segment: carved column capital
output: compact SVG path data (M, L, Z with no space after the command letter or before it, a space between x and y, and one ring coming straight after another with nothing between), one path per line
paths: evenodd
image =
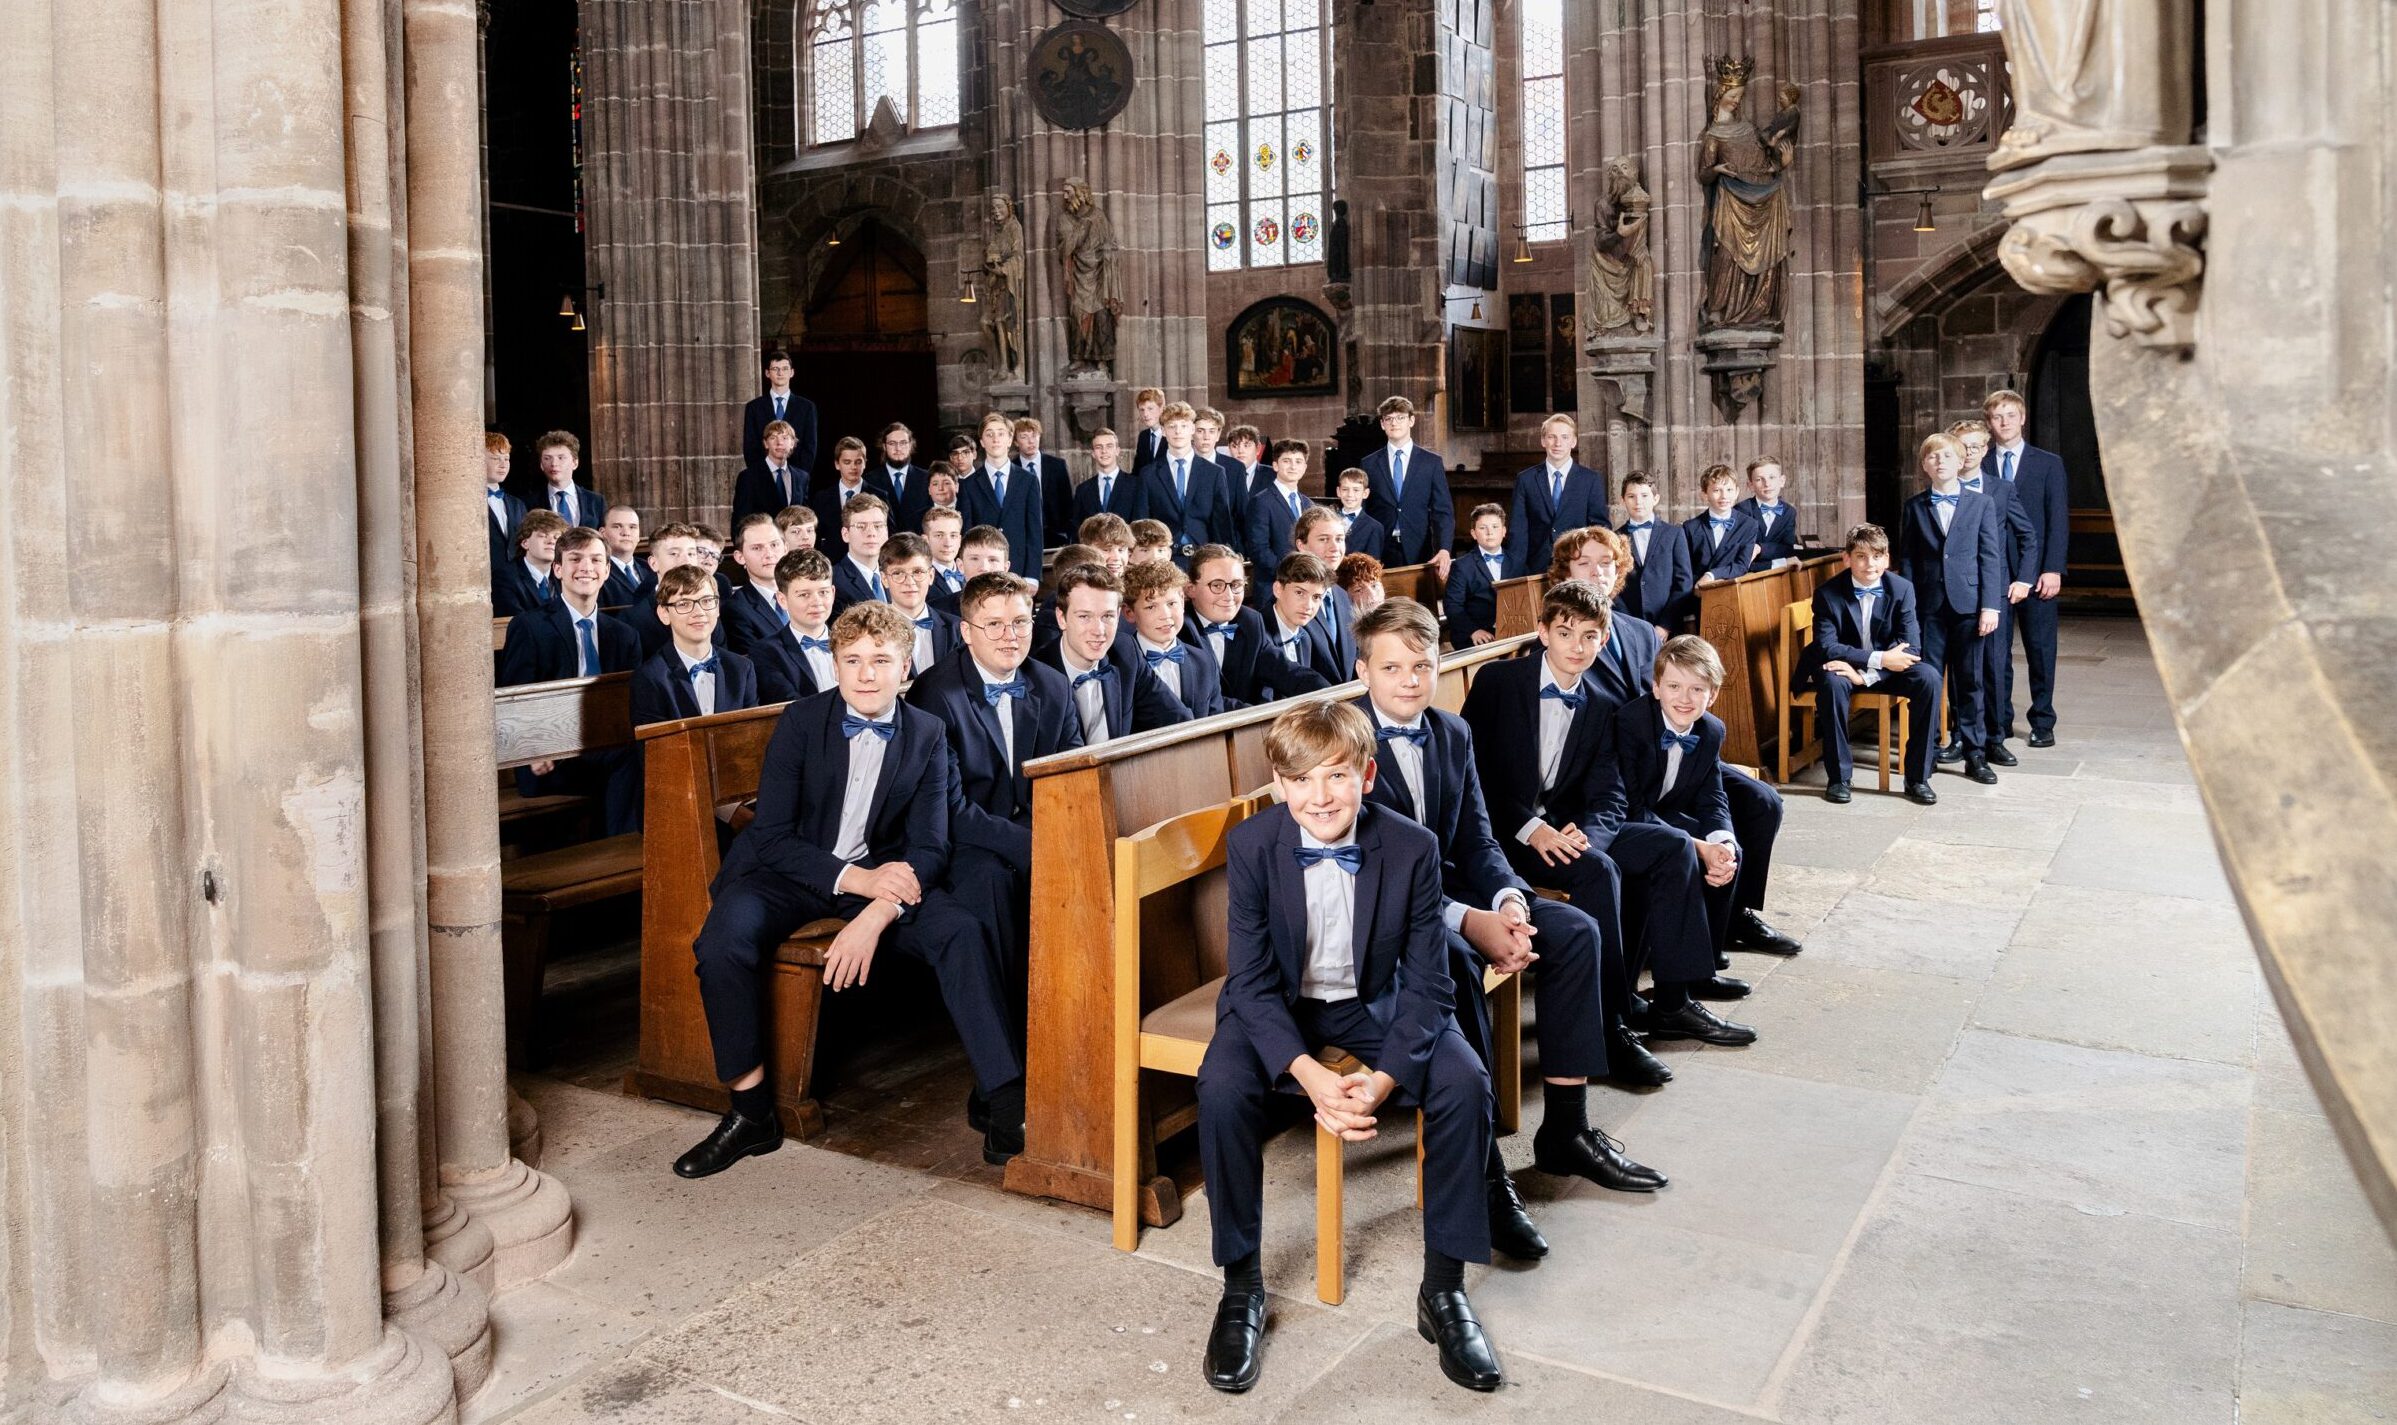
M2150 347L2177 348L2192 345L2203 264L2204 198L2213 162L2204 148L2152 147L2122 152L2059 155L1991 182L1985 196L2001 203L2012 225L1998 248L2001 262L2022 287L2035 292L2066 293L2103 289L2102 309L2112 334Z

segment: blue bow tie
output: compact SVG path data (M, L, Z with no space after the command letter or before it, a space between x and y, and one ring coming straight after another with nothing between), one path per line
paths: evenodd
M1777 518L1781 512L1783 507L1779 502L1768 505L1760 504L1758 508L1761 514L1769 518Z
M1077 690L1084 684L1109 677L1114 671L1113 664L1103 663L1088 671L1075 675L1072 681L1072 687Z
M1540 696L1542 700L1553 700L1561 702L1570 710L1578 711L1586 699L1586 695L1578 691L1568 691L1556 686L1552 685L1542 689Z
M1003 697L1026 698L1029 692L1028 681L1019 677L1004 683L984 683L983 692L988 704L995 707Z
M1651 529L1654 521L1627 522L1627 530L1636 532Z
M1719 527L1726 526L1734 522L1733 517L1728 516L1716 515L1709 513L1708 519L1711 526Z
M895 735L895 722L882 721L845 714L842 719L842 734L845 739L855 737L861 733L872 732L887 743Z
M1878 586L1858 586L1855 591L1858 598L1864 600L1875 599L1881 595L1882 589Z
M931 615L915 618L912 622L917 629L929 631L935 627L936 621Z
M1984 488L1982 478L1977 475L1963 482L1963 487L1976 493L1983 492Z
M1946 495L1934 493L1930 497L1930 501L1933 506L1955 506L1961 498L1957 495Z
M1236 637L1238 630L1237 625L1231 622L1210 624L1201 621L1200 628L1203 636L1220 636L1229 639Z
M1699 741L1699 734L1694 730L1688 733L1676 734L1668 729L1662 733L1659 743L1660 750L1669 751L1677 747L1686 754L1694 751Z
M1181 664L1185 657L1185 650L1179 643L1163 650L1143 650L1143 656L1148 665L1153 669L1164 663Z
M815 638L803 636L797 641L803 653L811 650L824 652L829 654L831 645L828 638Z
M1353 876L1361 872L1362 860L1360 847L1353 845L1323 848L1300 846L1294 849L1296 859L1302 870L1328 860Z
M1427 744L1429 735L1428 728L1422 726L1410 727L1400 727L1384 725L1376 727L1377 741L1388 741L1394 739L1404 739L1420 749Z
M716 675L719 670L719 659L713 655L706 659L688 666L687 671L690 678L695 682L701 674Z

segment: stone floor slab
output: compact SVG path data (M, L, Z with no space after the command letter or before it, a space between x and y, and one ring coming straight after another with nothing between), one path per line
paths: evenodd
M1973 1014L1977 1026L2101 1047L2245 1065L2253 1055L2256 1004L2262 985L2244 923L2231 905L2078 886L2041 886Z
M2247 1254L2243 1286L2250 1297L2397 1324L2397 1253L2362 1192L2326 1118L2258 1108L2253 1115L2248 1177Z
M1638 1425L1750 1425L1755 1416L1659 1392L1537 1357L1494 1334L1508 1382L1497 1392L1481 1396L1458 1389L1439 1372L1435 1352L1411 1327L1383 1324L1306 1389L1276 1420L1284 1425L1392 1425L1426 1419L1503 1422L1507 1425L1591 1425L1595 1422L1634 1422Z
M1914 899L1860 890L1849 894L1810 939L1806 955L1863 969L1900 970L1970 980L1985 980L1993 970L2020 917L2020 910Z
M1976 995L1972 984L1947 977L1862 968L1824 959L1810 952L1792 958L1774 978L1769 993L1761 992L1738 1005L1738 1017L1758 1030L1760 1039L1746 1058L1757 1071L1907 1094L1919 1094L1937 1075Z
M2053 852L1970 844L1947 844L1920 839L1911 832L1891 845L1875 863L1861 889L1888 897L2010 910L2025 909L2047 872Z
M2058 852L2050 883L2128 892L2147 896L2172 896L2228 903L2232 895L2203 815L2086 807Z
M518 1286L496 1296L491 1305L493 1371L483 1387L460 1411L461 1425L481 1425L551 1394L583 1373L616 1360L656 1324L653 1318L639 1318L615 1309L614 1304L572 1292L545 1280Z
M1998 847L2022 851L2052 853L2060 846L2077 812L2077 806L2033 801L2016 794L2012 787L2001 784L1985 802L1974 807L1970 816L1943 816L1924 819L1908 832L1907 841L1974 847ZM1946 779L1939 784L1944 804L1951 800Z
M539 1115L543 1142L543 1168L550 1171L671 1127L686 1132L694 1142L714 1125L716 1116L667 1102L583 1087L539 1074L516 1075L512 1083Z
M635 1360L604 1367L512 1418L515 1425L767 1425L792 1419L788 1414L732 1397L651 1362Z
M2348 1316L2295 1309L2266 1301L2247 1304L2240 1376L2240 1419L2243 1425L2382 1425L2397 1418L2397 1326Z
M2274 999L2267 993L2261 994L2255 1040L2256 1107L2319 1117L2325 1112L2319 1096L2298 1057Z

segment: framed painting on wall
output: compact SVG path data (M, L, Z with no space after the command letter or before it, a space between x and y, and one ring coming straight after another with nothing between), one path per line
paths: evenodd
M1488 430L1505 425L1506 353L1507 332L1467 327L1450 328L1450 358L1451 426L1463 430Z
M1251 305L1232 321L1225 332L1227 389L1230 399L1332 395L1337 393L1336 370L1337 330L1328 315L1301 299L1273 296Z

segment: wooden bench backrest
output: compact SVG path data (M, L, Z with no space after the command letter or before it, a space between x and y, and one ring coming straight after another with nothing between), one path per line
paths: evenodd
M1544 575L1529 575L1501 581L1496 587L1496 637L1503 639L1529 633L1536 629L1544 597Z
M1788 637L1787 612L1791 604L1808 604L1816 588L1841 566L1838 556L1818 556L1779 569L1753 572L1737 579L1706 586L1698 591L1698 633L1715 647L1725 666L1727 679L1713 710L1727 728L1723 756L1727 762L1752 765L1770 762L1766 746L1777 733L1777 723L1789 686L1790 660L1808 636L1802 625L1796 647L1784 647Z
M1385 595L1389 597L1407 597L1434 609L1438 609L1443 587L1442 582L1432 565L1425 564L1384 568L1382 580Z
M1119 915L1113 934L1116 972L1141 988L1141 994L1118 1001L1118 1030L1136 1031L1144 1008L1174 998L1226 973L1228 893L1224 871L1229 831L1272 801L1270 791L1262 791L1175 816L1118 840L1115 855L1116 896ZM1120 915L1127 898L1139 908L1136 918Z
M505 769L543 760L560 760L584 753L632 743L629 700L630 673L612 674L495 689L494 700L497 767Z

